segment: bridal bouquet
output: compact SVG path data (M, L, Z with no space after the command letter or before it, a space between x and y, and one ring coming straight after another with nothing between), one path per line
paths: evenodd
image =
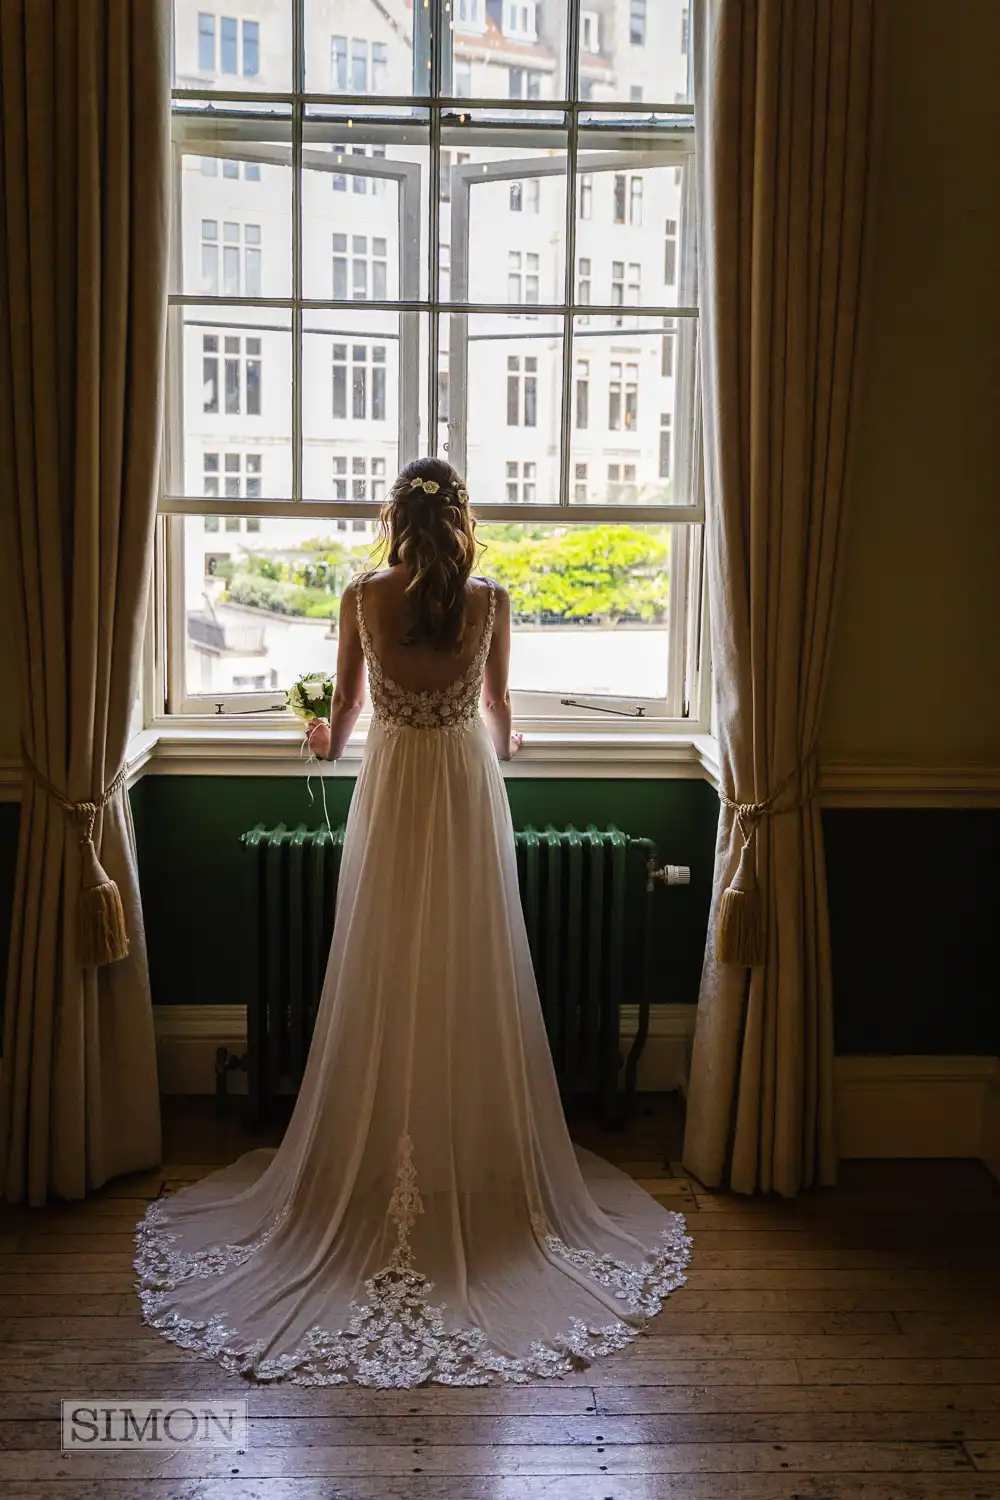
M305 724L322 717L329 719L335 683L335 676L313 673L301 675L286 693L286 706Z

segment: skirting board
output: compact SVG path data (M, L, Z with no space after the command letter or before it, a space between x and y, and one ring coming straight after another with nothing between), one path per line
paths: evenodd
M246 1009L239 1004L153 1006L161 1094L214 1094L216 1086L216 1052L223 1046L232 1054L242 1054L246 1047ZM638 1089L659 1092L684 1091L688 1074L695 1007L683 1005L665 1005L652 1008L649 1032L638 1068ZM624 1050L630 1047L636 1032L638 1013L637 1006L623 1006L621 1040ZM230 1092L245 1092L245 1076L234 1072L228 1079Z
M981 1158L1000 1177L1000 1058L973 1056L900 1056L892 1057L840 1056L835 1062L835 1103L840 1153L844 1158Z
M835 1062L835 1103L840 1153L845 1158L933 1157L980 1158L1000 1177L1000 1059L972 1056L843 1056ZM154 1006L161 1094L212 1094L215 1090L217 1048L224 1047L233 1055L246 1051L246 1011L241 1004ZM638 1079L640 1091L686 1092L695 1015L693 1006L665 1005L652 1008L649 1036L640 1061ZM637 1006L623 1006L622 1049L630 1047L637 1025ZM231 1092L245 1091L245 1076L234 1072L228 1081Z

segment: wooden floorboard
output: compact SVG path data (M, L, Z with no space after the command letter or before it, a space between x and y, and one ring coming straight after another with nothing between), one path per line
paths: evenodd
M610 1157L665 1204L686 1214L695 1245L688 1282L627 1351L560 1379L522 1387L397 1391L252 1385L168 1343L141 1323L132 1270L134 1224L150 1199L187 1183L269 1138L247 1139L232 1120L217 1121L202 1105L171 1103L164 1167L123 1179L86 1202L35 1209L0 1207L0 1492L5 1500L512 1500L1000 1500L1000 1185L974 1162L847 1163L840 1188L805 1195L793 1202L709 1192L678 1166L678 1118L649 1100L629 1130L610 1136L585 1123L574 1131L581 1143ZM57 1414L62 1397L248 1397L251 1425L247 1451L62 1453Z

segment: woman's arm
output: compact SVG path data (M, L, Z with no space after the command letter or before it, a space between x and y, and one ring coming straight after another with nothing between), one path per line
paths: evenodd
M496 609L492 639L485 667L482 706L497 755L500 760L510 760L521 748L522 736L511 734L511 707L508 687L511 625L509 593L497 585Z
M365 661L358 628L356 586L352 583L343 592L340 609L337 674L329 722L324 719L312 721L307 728L307 739L311 750L319 757L334 760L340 758L364 705L365 675Z

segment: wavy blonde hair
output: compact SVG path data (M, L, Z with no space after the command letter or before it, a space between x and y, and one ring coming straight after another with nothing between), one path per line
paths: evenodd
M407 588L412 615L403 644L427 644L437 650L461 653L466 627L466 586L476 559L475 525L461 475L443 459L421 458L406 465L393 484L379 515L379 532L389 566L402 565L412 576ZM423 487L424 482L437 487L430 493Z

